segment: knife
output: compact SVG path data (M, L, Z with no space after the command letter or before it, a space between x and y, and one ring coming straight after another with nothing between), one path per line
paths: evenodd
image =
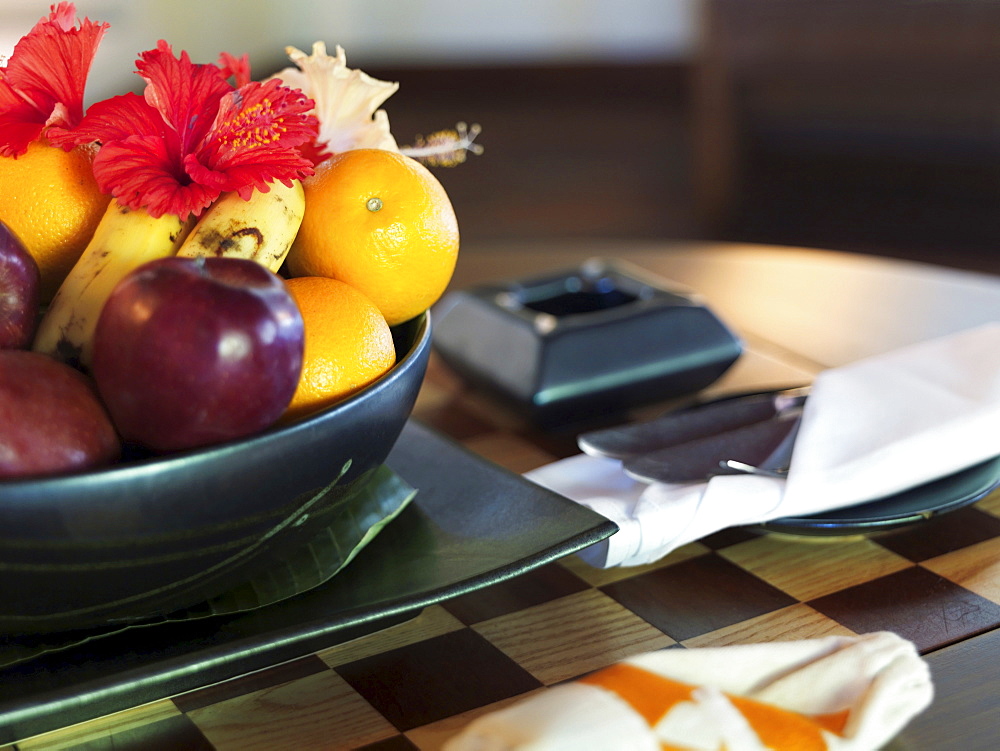
M744 473L751 470L769 475L782 467L778 464L789 459L791 446L800 418L799 412L787 411L777 416L713 435L706 436L627 458L623 461L624 473L642 482L686 483L703 481L714 475Z
M787 414L797 413L804 403L808 393L808 387L794 388L718 399L703 405L670 412L651 420L582 433L577 439L578 446L584 453L622 460L742 428ZM744 461L735 455L722 458Z

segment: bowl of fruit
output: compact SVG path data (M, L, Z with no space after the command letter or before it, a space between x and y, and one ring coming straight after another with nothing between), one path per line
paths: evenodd
M29 103L0 114L26 122L0 135L0 205L0 635L112 627L172 616L257 580L321 537L347 561L412 498L394 486L383 464L413 410L430 354L430 308L449 282L459 248L456 218L444 188L417 157L430 155L432 163L457 163L456 153L476 150L464 128L408 151L396 145L379 105L396 87L347 69L342 49L332 58L318 42L311 55L290 51L296 66L264 81L251 81L247 60L223 55L218 65L196 65L163 42L136 61L146 94L118 96L89 108L59 99L67 90L83 92L82 82L38 95L38 78L22 73L55 55L67 77L84 76L105 25L76 20L73 5L63 2L27 35L7 63L5 81ZM352 122L322 122L334 96L360 101ZM52 211L64 211L72 236L57 237Z
M200 443L197 424L173 419L190 405L172 400L177 387L167 371L149 370L139 377L144 358L141 348L120 348L131 341L127 324L112 314L144 286L144 304L153 306L151 322L182 303L189 308L196 288L220 305L210 333L218 350L226 347L225 336L243 335L244 345L277 362L288 360L288 340L295 341L295 332L263 342L274 322L288 316L289 294L262 305L258 289L216 279L211 273L175 258L187 282L179 282L171 263L158 264L121 284L106 305L95 346L94 377L41 353L14 347L0 351L0 415L5 426L0 441L0 517L4 531L0 536L0 632L19 634L124 624L172 613L230 590L330 528L368 488L410 415L426 368L431 334L428 312L390 328L395 360L387 371L351 395L305 415L281 419L248 433L247 414L289 400L289 385L251 368L220 372L218 360L186 361L186 367L202 380L201 389L225 376L228 384L198 406L214 435L210 443ZM150 439L122 439L121 431L139 423ZM249 261L233 261L243 273L260 267ZM158 304L148 287L158 283L164 288ZM217 429L227 424L236 437L223 439ZM176 448L150 447L161 436ZM11 254L0 249L0 267ZM199 444L183 448L184 438Z

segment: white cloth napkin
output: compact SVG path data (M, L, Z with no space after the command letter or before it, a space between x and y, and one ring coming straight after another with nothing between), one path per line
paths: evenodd
M998 322L914 345L821 372L814 381L803 413L786 479L752 475L721 475L700 483L647 485L627 478L618 461L580 454L526 473L527 478L595 510L618 524L620 531L580 555L594 566L639 565L655 561L681 545L727 527L757 523L783 517L807 515L866 502L918 486L1000 455L1000 328Z
M833 751L874 751L889 741L933 700L931 673L911 643L887 631L868 635L695 649L668 649L631 658L575 682L565 683L478 718L443 745L444 751L580 751L607 749L658 751L665 747L681 749L743 751L826 749Z

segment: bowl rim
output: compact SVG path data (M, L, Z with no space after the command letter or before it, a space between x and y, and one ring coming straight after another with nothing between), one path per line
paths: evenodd
M361 401L388 389L419 363L421 354L430 347L431 329L429 309L394 328L412 325L416 327L411 345L406 353L384 374L352 395L323 409L288 423L278 423L250 436L192 449L140 458L85 470L56 474L20 478L0 479L0 508L2 508L6 490L25 490L32 489L56 493L66 486L76 486L82 483L101 483L111 478L121 482L131 474L137 477L190 468L192 461L203 463L218 461L237 453L251 452L273 442L308 431L313 431L325 423L336 420L338 415L353 409Z

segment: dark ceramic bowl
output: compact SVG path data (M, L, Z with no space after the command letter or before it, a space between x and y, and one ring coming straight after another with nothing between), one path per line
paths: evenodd
M273 557L304 543L326 525L324 513L338 493L326 492L348 462L349 467L334 489L349 487L384 462L409 417L425 373L430 345L430 319L427 313L394 329L398 362L390 372L358 394L319 413L246 439L165 457L139 458L105 469L64 476L0 483L0 633L32 633L125 623L189 607L241 583Z

